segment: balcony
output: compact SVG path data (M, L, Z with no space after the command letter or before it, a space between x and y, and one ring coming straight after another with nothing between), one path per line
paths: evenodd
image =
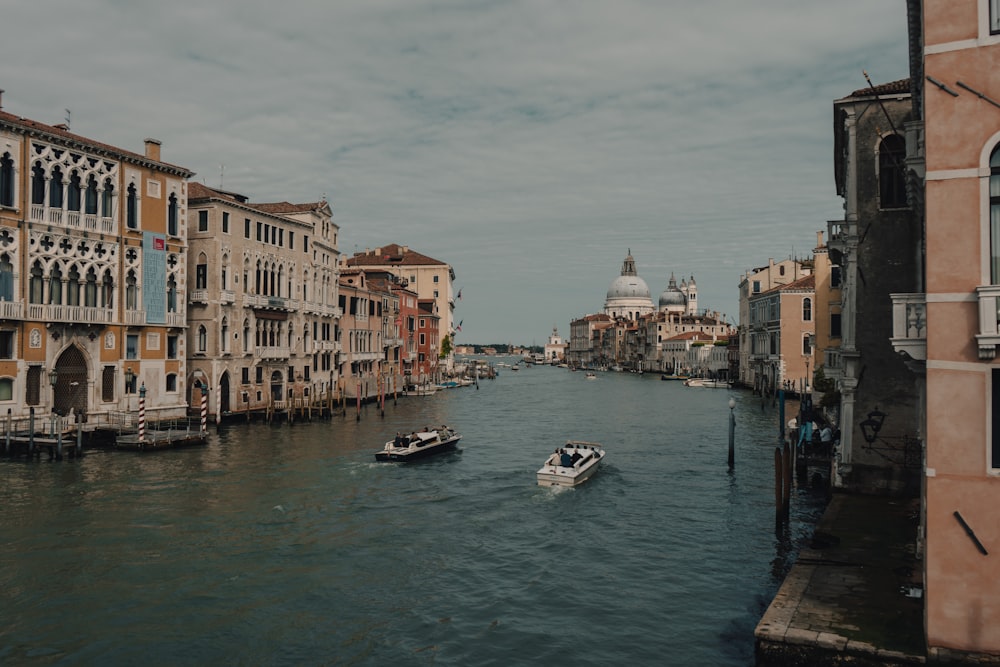
M209 300L208 290L193 290L189 292L189 303L207 304Z
M243 298L243 307L275 310L292 311L297 310L299 305L298 300L284 298L280 297L259 295L245 294Z
M146 314L144 310L125 310L125 324L132 326L140 326L146 324Z
M261 359L288 359L290 356L290 348L286 346L258 346L254 348L254 357Z
M220 304L231 304L235 303L235 292L232 290L220 290Z
M334 341L314 341L314 350L317 352L336 352L340 351L340 344Z
M988 285L976 287L979 306L979 329L980 333L976 335L978 346L978 357L982 360L991 360L995 358L997 345L1000 345L1000 332L998 332L998 321L1000 317L998 310L1000 303L1000 285Z
M31 221L68 228L111 234L115 233L115 223L113 218L73 211L51 208L43 204L32 204L30 208L30 217Z
M115 312L111 309L87 306L52 304L28 304L28 319L50 322L60 322L82 324L111 324L115 319Z
M166 324L170 327L182 327L186 326L186 313L182 312L172 312L168 311L166 314Z
M900 294L890 294L892 302L893 333L890 341L895 351L911 359L919 361L927 361L926 341L927 333L926 298L924 294ZM993 329L996 333L996 322L994 317ZM1000 296L1000 285L995 291Z
M823 352L824 365L823 372L826 378L835 380L843 377L843 363L842 354L840 348L826 348Z
M24 304L20 301L0 301L0 319L7 320L22 320L24 312Z

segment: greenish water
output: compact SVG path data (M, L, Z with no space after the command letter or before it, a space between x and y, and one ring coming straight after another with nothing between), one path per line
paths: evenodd
M823 497L807 489L795 490L791 527L775 531L773 501L773 456L778 424L777 408L743 392L688 387L650 375L602 373L595 381L559 368L533 367L470 387L386 402L384 417L373 404L328 421L277 426L225 425L203 448L148 453L92 451L80 461L0 461L2 519L0 660L7 664L195 665L218 664L269 665L753 665L753 629L823 508ZM596 477L577 489L539 488L533 475L548 453L569 438L601 442L609 453ZM375 463L374 453L395 431L445 423L464 433L460 451L411 464ZM736 399L736 467L727 467L729 396Z

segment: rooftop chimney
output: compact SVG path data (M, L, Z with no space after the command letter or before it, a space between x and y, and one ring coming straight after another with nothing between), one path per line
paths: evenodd
M0 110L2 110L2 95L4 91L3 89L0 89Z
M160 151L161 143L159 140L151 138L147 138L144 140L145 146L145 157L155 161L160 161Z

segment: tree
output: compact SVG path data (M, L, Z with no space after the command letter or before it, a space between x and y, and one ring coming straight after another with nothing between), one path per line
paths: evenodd
M445 359L451 354L452 350L452 344L451 337L452 336L448 335L443 338L441 345L441 350L439 355L439 359Z

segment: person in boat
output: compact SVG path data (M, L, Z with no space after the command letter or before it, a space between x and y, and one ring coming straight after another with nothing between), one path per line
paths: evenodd
M571 458L571 464L574 464L582 458L583 458L582 454L577 450L573 454Z
M401 432L397 432L394 441L394 446L398 448L402 446L402 441L403 439L400 433Z
M560 456L560 465L564 467L572 467L574 461L571 455L563 449Z

